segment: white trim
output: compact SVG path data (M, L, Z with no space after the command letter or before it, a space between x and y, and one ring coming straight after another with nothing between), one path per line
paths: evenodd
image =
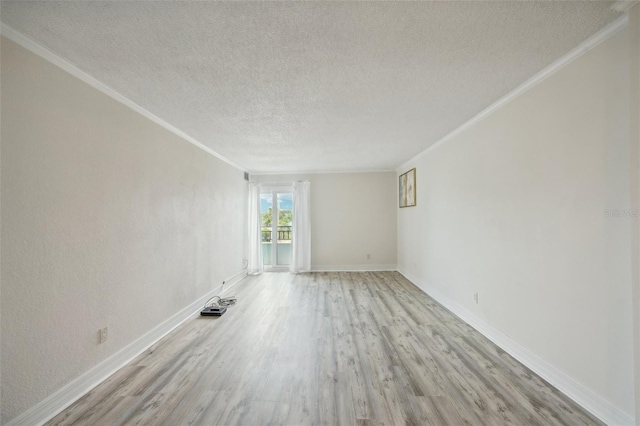
M639 2L638 0L617 0L610 8L610 9L623 13L629 12L627 11L636 4L640 3Z
M245 268L240 271L225 280L224 279L224 284L219 287L221 289L221 293L218 295L222 296L223 289L223 285L226 285L228 289L232 287L243 279L248 276L248 273L246 268Z
M413 157L396 168L397 173L409 167L422 157L432 150L436 149L503 107L524 93L540 83L576 59L588 52L599 44L623 29L628 25L628 15L625 14L617 19L607 26L590 37L568 53L557 60L530 78L513 90L461 125Z
M168 130L188 142L239 170L244 172L246 169L221 155L195 139L147 110L113 89L81 70L76 66L56 54L23 34L3 23L0 23L0 33L4 36L35 54L52 63L77 78L110 97L135 111L145 117Z
M363 265L311 265L311 272L340 272L344 271L361 272L386 271L397 271L397 265L393 264L384 265L365 264Z
M272 267L268 266L264 267L263 271L261 272L268 273L277 273L290 272L290 267L286 265L279 265L281 266Z
M259 183L260 185L261 193L272 193L272 191L293 191L293 182L287 183L280 183L258 182L252 182L255 183Z
M607 424L619 426L628 425L634 425L634 419L632 415L623 411L583 384L573 378L557 367L551 364L515 341L465 308L399 267L398 272L427 294L512 356L558 389L564 394Z
M54 393L7 423L6 426L30 425L40 426L61 412L87 393L168 334L185 321L200 311L206 301L220 290L221 285L195 301L110 357L104 360ZM231 281L236 280L228 288L238 283L247 275L245 269L225 281L225 286Z
M355 174L378 173L392 173L397 171L394 169L380 169L378 170L350 170L318 171L294 171L272 172L250 172L250 177L257 176L289 175L321 174Z

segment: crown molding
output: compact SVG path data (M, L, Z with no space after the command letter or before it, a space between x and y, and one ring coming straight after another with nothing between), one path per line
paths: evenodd
M50 62L72 75L115 100L121 103L181 138L231 166L239 170L244 172L245 168L226 158L182 131L144 108L118 92L80 69L75 65L18 31L3 23L0 23L0 33L7 38L33 53Z
M632 7L636 4L640 3L640 1L636 0L617 0L610 8L613 10L623 13L625 13Z
M526 92L542 82L569 64L621 30L627 27L628 23L628 15L626 14L621 16L605 27L587 39L572 50L530 78L513 90L489 106L466 122L437 141L396 168L397 173L413 164L421 157L443 145L503 107Z
M345 170L323 171L295 171L273 172L249 172L250 176L267 176L290 175L298 175L321 174L356 174L379 173L394 173L397 171L394 169L381 169L377 170Z

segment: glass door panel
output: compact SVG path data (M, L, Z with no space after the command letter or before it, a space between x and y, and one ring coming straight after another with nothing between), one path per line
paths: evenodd
M276 264L279 266L289 266L291 261L292 226L292 218L293 214L292 209L292 193L284 193L278 192L276 194L277 198L278 214L276 252Z
M272 219L273 205L273 196L271 192L267 193L261 193L260 198L261 224L261 243L262 247L263 263L266 268L272 266L272 233L273 223Z
M289 190L281 190L271 189L261 193L260 201L261 203L261 232L263 263L266 269L284 269L291 264L292 231L292 221L293 217L292 207L293 193Z

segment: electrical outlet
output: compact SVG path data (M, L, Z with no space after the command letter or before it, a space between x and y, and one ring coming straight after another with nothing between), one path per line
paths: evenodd
M369 254L366 255L367 259L371 259L371 255Z
M479 302L479 297L477 292L475 293L474 294L474 300L477 305Z
M108 337L108 329L109 328L105 327L99 330L99 343L103 343L107 341Z

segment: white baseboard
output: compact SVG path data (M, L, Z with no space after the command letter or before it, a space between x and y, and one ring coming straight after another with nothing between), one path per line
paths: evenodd
M628 425L635 425L634 417L615 406L594 391L565 373L560 369L541 358L512 339L465 308L399 267L397 271L427 294L512 356L537 374L585 409L607 424L619 426Z
M431 288L399 267L399 272L418 287L512 356L608 425L635 425L633 416L619 409L584 385L522 346L455 302ZM115 354L105 360L25 412L8 422L6 426L41 425L55 416L169 333L198 311L206 300L218 291L218 287L186 307ZM319 265L311 268L315 271L371 271L396 270L396 265L343 265L335 266ZM230 288L247 275L243 271L226 280L226 287Z
M350 271L355 272L378 271L397 271L397 265L385 265L366 264L362 265L311 265L311 272L335 272Z
M110 357L104 360L42 401L8 422L5 426L40 426L61 412L128 363L138 356L200 310L206 301L220 290L221 285L189 305ZM240 282L246 275L246 269L225 280L225 290Z

